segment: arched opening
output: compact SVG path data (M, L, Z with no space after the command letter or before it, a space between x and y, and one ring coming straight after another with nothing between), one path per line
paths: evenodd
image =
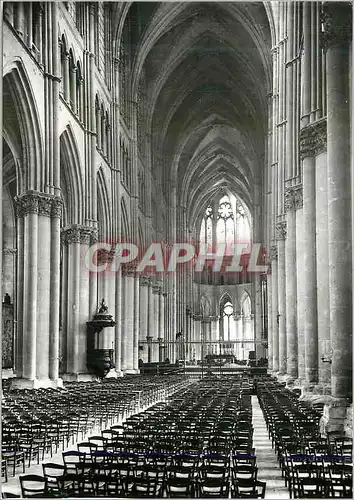
M16 316L17 294L18 290L17 279L17 261L18 249L17 228L15 212L15 198L17 191L17 180L15 160L7 142L3 138L3 159L2 157L3 171L2 202L2 268L2 313L3 319L2 342L2 366L3 370L15 370L15 349L17 332L15 327L17 323L15 320Z

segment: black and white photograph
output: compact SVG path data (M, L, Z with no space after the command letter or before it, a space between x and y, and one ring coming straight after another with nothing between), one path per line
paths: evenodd
M2 70L1 211L1 411L1 498L246 498L250 499L353 498L352 387L354 166L353 145L353 1L322 1L66 1L0 1Z

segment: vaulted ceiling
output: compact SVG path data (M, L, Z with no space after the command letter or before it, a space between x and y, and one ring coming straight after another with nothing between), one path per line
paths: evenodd
M166 197L171 185L176 185L178 202L187 209L189 218L195 219L211 197L219 190L227 187L242 198L251 210L255 199L256 186L261 183L268 123L268 95L271 91L271 36L266 9L262 2L202 2L154 3L139 14L145 19L135 50L133 83L137 86L142 72L146 81L147 115L148 130L152 138L151 161ZM137 9L143 3L134 3Z

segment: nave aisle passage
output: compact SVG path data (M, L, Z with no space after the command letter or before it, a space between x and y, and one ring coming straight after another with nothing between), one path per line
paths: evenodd
M281 476L281 471L278 464L274 450L272 449L271 440L269 439L268 432L262 411L259 405L257 396L253 395L252 398L252 421L254 429L253 438L253 445L257 458L258 474L257 479L267 483L265 498L272 499L290 499L288 490L285 486L284 480Z

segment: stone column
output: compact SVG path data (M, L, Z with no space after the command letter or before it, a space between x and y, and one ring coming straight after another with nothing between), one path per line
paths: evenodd
M140 346L144 349L140 349L139 354L144 363L148 362L148 345L146 344L148 335L148 313L149 315L148 303L149 297L148 297L150 278L141 275L140 280L140 296L139 313L140 324L139 341L141 342Z
M139 283L139 276L135 276L134 281L134 317L133 332L134 336L133 347L133 369L136 373L140 373L139 368L139 337L140 325L139 321L140 311L140 300L139 294L140 290Z
M332 351L331 362L331 389L333 401L324 407L322 427L325 432L332 431L351 432L352 422L352 408L348 411L347 407L352 400L352 242L352 194L351 189L353 181L351 177L351 131L352 93L350 89L352 68L352 4L346 2L335 4L326 1L323 5L323 18L324 32L323 41L326 52L327 110L327 147L328 209L329 295L330 315L329 320Z
M285 242L286 291L286 324L287 346L287 373L289 377L287 383L293 382L298 376L298 350L297 327L296 321L297 317L296 286L296 225L295 202L294 192L292 188L287 188L285 195L285 208L287 216L287 236Z
M195 361L196 357L196 349L195 339L196 341L195 334L195 314L192 313L191 315L190 322L190 329L191 327L190 334L190 349L191 349L190 353L190 357L191 361Z
M273 372L273 339L272 334L273 330L272 321L272 276L268 275L267 278L267 303L266 307L267 321L267 329L265 341L267 342L268 348L267 352L268 360L268 368L269 372ZM269 262L269 272L271 272L271 262Z
M298 376L297 385L301 387L305 379L305 356L304 323L304 319L303 312L305 307L304 300L304 282L305 278L304 267L303 231L304 231L303 222L303 197L302 184L298 184L294 190L294 202L296 214L296 279L297 301L297 317L296 321L297 327L297 339L298 345L297 349L298 355Z
M122 366L122 305L123 301L122 294L122 276L121 269L119 266L119 270L116 271L116 286L115 290L116 295L115 299L115 317L116 321L115 330L115 369L118 376L122 376L123 374L121 366Z
M211 326L210 324L211 331L210 340L216 343L212 344L211 343L212 352L216 352L218 355L220 352L220 345L218 342L220 338L219 331L219 317L217 316L212 316L210 317L211 321ZM224 341L228 340L225 337L225 331L224 333Z
M135 266L131 265L126 265L122 267L123 287L123 294L122 317L122 357L121 368L124 373L135 373L133 359L134 337L134 294Z
M59 359L60 355L59 338L60 312L60 253L61 249L60 232L60 222L62 214L62 202L60 197L53 198L51 210L51 258L50 285L51 289L50 294L50 323L49 346L49 378L58 385L62 386L62 381L59 377Z
M69 52L65 52L63 55L64 60L63 63L63 76L62 74L63 82L63 96L65 100L69 103L70 99L70 57Z
M285 296L286 292L285 275L285 249L286 227L286 221L281 221L276 224L276 229L278 253L278 314L279 348L279 374L284 376L287 372L287 358L286 315L286 300Z
M324 8L324 17L327 78L327 137L328 171L328 222L330 305L330 328L333 353L332 360L332 395L337 398L352 397L352 290L351 229L352 225L351 198L351 184L353 180L350 176L350 111L352 104L349 86L350 70L352 31L352 5L345 2L336 5L326 2Z
M241 343L243 334L242 327L242 314L237 314L235 315L236 327L236 341L237 339L236 346L235 355L238 361L242 359L242 345Z
M325 151L321 152L316 157L316 245L317 299L318 321L318 392L326 394L330 394L331 386L331 364L322 362L323 358L329 360L332 356L331 350L330 329L329 280L328 230L328 191L327 168L327 155ZM322 135L321 142L326 148L327 140L327 130L326 121L325 119L319 132Z
M264 349L261 342L262 338L262 306L261 291L260 276L256 275L254 278L254 287L255 299L254 303L255 305L254 324L254 328L255 336L254 334L255 342L255 351L256 359L262 358L264 354Z
M153 285L153 295L154 307L153 311L154 317L154 328L152 348L152 362L159 362L159 346L158 342L159 334L159 305L160 285Z
M164 343L165 339L164 318L165 308L164 299L164 295L161 289L160 288L159 297L159 322L158 320L159 325L158 329L159 351L159 362L163 362L166 358L165 353L165 345Z
M87 328L86 324L89 319L89 270L84 267L84 258L90 245L95 237L95 232L93 228L74 224L62 230L62 238L63 244L68 246L68 256L67 263L68 267L67 284L68 287L65 306L66 306L66 322L67 326L66 339L66 372L62 379L68 381L88 381L92 380L96 377L90 374L89 375L86 364L87 344Z
M202 319L201 315L195 315L195 338L196 342L195 347L195 358L197 361L202 359L201 354L201 343L200 343L202 339L201 330L201 321Z
M15 28L20 37L24 37L25 17L24 6L24 2L18 2L17 7L15 19Z
M302 129L300 135L300 152L303 163L303 233L302 237L303 241L304 283L304 330L305 352L305 391L311 391L318 380L318 339L317 316L317 290L316 267L316 187L315 176L314 125L310 124Z
M77 96L76 92L77 78L77 68L74 64L71 68L70 83L70 102L72 110L74 114L77 114Z
M58 319L59 302L53 307L52 301L54 292L58 292L59 282L52 279L59 276L59 262L56 252L51 252L51 235L60 248L60 240L55 232L52 235L52 220L60 220L61 210L61 202L57 197L34 191L29 191L16 199L16 213L18 220L18 271L19 283L18 298L17 317L18 327L17 336L16 367L18 379L12 381L12 387L23 388L55 387L62 384L58 371L59 353L59 326Z
M149 283L148 292L148 334L147 338L148 344L148 362L152 362L153 360L153 350L152 339L153 339L155 335L154 308L154 303L153 286L151 282Z
M272 292L271 291L272 299L272 329L271 336L272 334L273 354L273 372L276 373L279 371L279 328L278 305L278 260L277 262L278 257L277 246L273 244L270 249L271 268L272 276L271 280Z
M248 360L249 356L249 351L254 349L253 348L254 344L252 346L252 343L247 341L252 340L252 323L253 319L251 314L250 316L243 316L243 340L247 342L243 342L243 359L244 359Z
M205 351L204 355L208 354L212 352L211 339L211 322L210 317L205 317L204 319L203 317L204 329L203 328L204 336L205 346Z

